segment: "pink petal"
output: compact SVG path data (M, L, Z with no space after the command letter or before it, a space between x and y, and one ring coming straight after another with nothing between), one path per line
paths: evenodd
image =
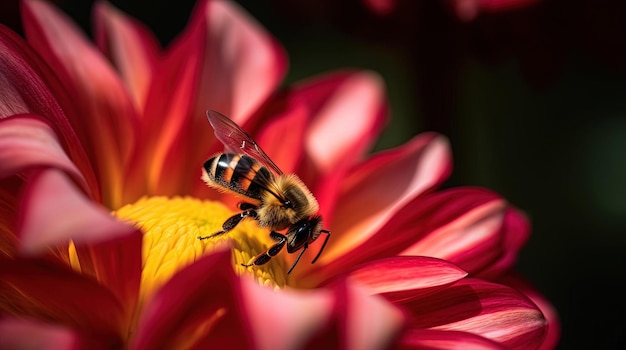
M350 283L340 283L336 288L337 298L336 303L337 313L342 316L339 324L343 338L341 348L348 349L379 349L388 348L400 333L405 324L405 316L402 311L381 297L369 295L366 289Z
M154 296L145 306L138 322L138 326L130 347L136 350L162 348L195 348L199 349L216 348L248 349L253 347L249 321L243 309L241 288L232 268L230 250L222 250L206 256L176 273Z
M452 200L440 203L441 207L431 206L431 210L454 215L432 219L445 219L431 226L432 231L404 250L401 255L419 255L436 257L447 260L456 264L468 272L473 273L492 263L502 252L502 233L501 228L508 203L496 195L485 190L456 188L445 194Z
M0 119L0 179L23 171L42 166L58 168L68 173L79 183L84 191L89 191L89 187L82 175L65 153L52 129L49 125L36 116L28 115Z
M142 263L141 247L142 235L139 230L128 224L119 221L112 217L107 210L86 199L61 171L51 169L39 172L26 187L24 195L22 208L19 214L17 230L22 252L29 255L38 254L58 245L66 245L70 240L74 242L82 273L91 276L113 291L118 299L124 301L126 309L132 312L138 294Z
M152 163L148 176L149 192L168 194L177 193L188 193L200 183L199 175L190 180L189 174L199 173L200 166L205 160L208 151L215 142L212 130L206 120L205 110L212 109L228 116L241 125L269 96L281 80L286 69L286 58L284 52L269 34L237 5L231 2L213 1L202 1L195 9L189 25L183 34L169 47L163 60L156 70L154 83L149 95L146 111L147 129L144 143L146 151L155 153L150 158ZM178 87L173 92L172 86ZM175 189L172 184L179 184Z
M471 333L454 331L429 330L421 329L413 329L404 333L397 349L428 349L435 350L439 349L444 350L454 349L465 350L503 350L507 348L498 343L480 336Z
M414 300L404 305L414 313L412 326L418 328L459 331L473 333L503 344L509 348L518 349L537 348L543 341L547 328L547 322L543 315L536 305L514 289L501 285L474 279L464 279L452 287L426 297Z
M95 32L96 41L100 49L106 54L116 67L129 91L138 110L143 111L152 78L155 62L159 53L159 45L156 39L144 25L129 17L107 2L96 2L94 6Z
M384 93L384 85L382 79L377 75L371 72L343 72L330 74L302 84L292 93L307 103L314 116L305 144L307 155L314 164L318 172L327 173L336 171L338 167L344 167L360 160L364 154L372 145L381 130L386 118L387 105Z
M530 235L530 224L526 216L514 207L508 207L504 215L502 226L500 230L500 245L499 249L501 255L484 269L474 275L487 280L492 280L496 278L504 272L510 270L516 263L519 252L526 243Z
M99 171L99 179L105 195L104 203L112 208L119 207L123 201L125 176L124 169L130 162L136 137L137 112L125 87L109 63L70 20L52 6L42 1L27 0L23 4L23 20L28 41L46 61L60 78L68 92L73 96L76 114L68 114L75 129Z
M63 148L73 162L79 168L90 188L89 192L95 200L100 200L100 195L96 178L90 161L87 156L83 147L64 113L72 110L68 95L64 91L53 72L49 68L20 37L5 28L0 27L0 93L3 97L0 103L0 118L16 114L29 113L37 114L47 121L56 134Z
M22 207L18 221L17 233L21 241L21 252L28 254L38 254L45 251L49 248L61 244L67 244L71 238L76 244L100 242L119 237L136 234L137 230L130 225L118 221L105 209L86 198L62 172L54 169L48 169L35 174L24 191Z
M278 165L283 172L287 174L295 172L297 166L300 162L303 154L302 141L305 137L308 125L308 114L304 106L298 105L282 114L273 116L263 127L256 139L257 143L269 146L263 146L263 150L268 154L274 163Z
M111 292L95 281L78 274L66 266L55 263L49 260L22 257L20 258L3 260L0 264L0 288L3 293L3 301L0 305L3 314L8 314L23 318L36 319L70 327L82 333L91 334L94 339L101 339L102 345L108 340L110 346L116 347L120 345L120 326L123 320L123 310L119 302Z
M531 299L539 308L547 319L548 327L546 338L539 348L542 350L549 350L557 347L561 333L561 324L558 313L554 306L543 296L538 292L527 282L518 276L514 275L507 275L497 281L513 287Z
M314 265L305 275L300 276L303 282L315 284L328 277L347 272L355 265L376 259L399 255L411 256L416 255L436 257L453 263L471 274L479 272L502 256L502 248L501 221L496 220L506 211L505 202L495 193L479 188L455 188L448 190L425 194L414 199L396 212L378 231L360 245L323 266ZM424 250L418 250L421 246L425 241ZM336 234L334 230L331 242Z
M79 337L71 330L61 326L31 321L16 318L14 319L4 319L0 320L0 349L29 349L52 350L68 350L77 349L79 345Z
M328 214L326 219L331 221L331 229L333 236L320 260L321 263L326 263L351 250L364 242L394 216L397 211L416 197L441 183L447 176L451 170L449 144L444 138L435 134L426 133L418 136L400 148L378 154L356 168L345 178L338 202L331 219Z
M454 265L442 260L425 257L394 257L385 259L376 260L361 267L350 273L350 280L358 282L367 287L372 294L384 294L388 298L394 301L398 301L410 297L420 297L450 285L466 276L466 272Z
M332 317L334 302L332 292L324 290L306 291L286 290L276 291L269 288L260 286L257 281L242 277L242 303L246 308L251 327L252 336L258 349L300 349L323 330ZM280 328L280 337L275 333Z

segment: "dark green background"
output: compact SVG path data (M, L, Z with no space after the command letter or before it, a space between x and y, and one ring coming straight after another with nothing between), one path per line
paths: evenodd
M337 68L353 67L371 69L381 74L386 81L393 118L375 149L383 149L399 145L421 131L436 130L450 137L454 155L454 174L445 186L476 185L495 190L529 215L533 224L533 233L519 260L518 269L559 309L563 330L560 348L617 348L626 346L626 303L622 297L626 263L626 53L625 6L619 1L540 1L539 6L512 13L484 14L471 23L462 23L438 1L398 1L406 8L390 18L380 19L368 14L357 1L344 1L340 6L330 1L305 1L290 5L288 1L239 1L285 46L290 58L289 83ZM112 1L115 5L146 23L165 44L181 31L193 6L192 0L160 1ZM55 1L85 28L89 27L90 1ZM17 27L18 22L4 12L3 21Z

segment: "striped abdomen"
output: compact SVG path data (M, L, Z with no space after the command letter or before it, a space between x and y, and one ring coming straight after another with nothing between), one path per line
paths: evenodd
M273 175L267 169L254 159L246 155L241 154L221 153L206 161L203 166L206 173L206 183L212 186L229 190L249 198L260 200L263 189L273 179Z

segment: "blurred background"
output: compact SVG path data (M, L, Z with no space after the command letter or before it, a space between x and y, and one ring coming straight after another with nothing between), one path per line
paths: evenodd
M557 307L563 325L560 348L626 348L626 300L623 296L626 261L626 2L619 0L395 0L303 0L240 0L240 4L281 42L291 58L287 84L331 70L342 68L363 68L378 72L386 82L392 117L375 150L398 146L421 131L437 131L449 137L454 155L454 172L446 186L482 186L498 192L527 213L533 223L533 234L519 257L518 270ZM195 3L189 0L123 0L110 2L149 26L164 46L182 30ZM57 4L89 32L91 1L56 0ZM0 4L0 21L18 29L17 0Z

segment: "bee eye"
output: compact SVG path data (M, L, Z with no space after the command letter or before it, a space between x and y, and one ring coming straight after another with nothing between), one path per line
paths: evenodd
M291 201L287 200L286 199L283 203L283 206L286 208L293 208L293 205Z

